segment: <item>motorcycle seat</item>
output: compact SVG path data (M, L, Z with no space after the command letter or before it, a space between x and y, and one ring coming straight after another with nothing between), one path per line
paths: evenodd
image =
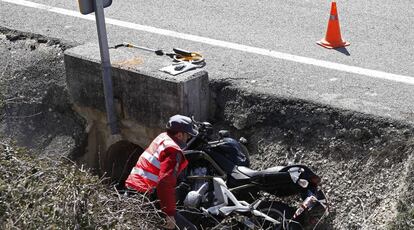
M237 170L243 174L249 177L252 177L260 175L271 174L277 173L284 168L286 167L282 166L277 166L273 167L263 170L254 170L244 166L237 166Z

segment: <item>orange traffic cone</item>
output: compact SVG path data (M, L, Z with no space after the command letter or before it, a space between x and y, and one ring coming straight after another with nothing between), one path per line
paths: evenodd
M339 21L337 11L336 2L332 2L331 9L330 17L329 19L328 26L325 38L324 38L317 42L317 44L329 49L343 47L350 45L351 44L347 42L342 40L340 29Z

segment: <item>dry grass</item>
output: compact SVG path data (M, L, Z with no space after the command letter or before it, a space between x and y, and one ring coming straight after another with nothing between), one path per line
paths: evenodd
M155 229L162 224L162 220L151 202L143 196L127 197L120 194L114 189L104 185L101 178L91 175L88 171L78 167L69 160L64 158L58 159L53 159L45 157L35 157L25 150L0 142L0 229Z
M402 196L398 202L397 207L398 213L396 219L392 222L388 228L391 230L409 230L414 229L414 185L414 155L413 153L409 159L408 158L407 165L407 170L408 174L404 182L407 186L406 191ZM410 143L411 145L414 143Z

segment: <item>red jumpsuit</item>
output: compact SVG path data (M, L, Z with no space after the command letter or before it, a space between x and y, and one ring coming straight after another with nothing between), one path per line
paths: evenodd
M177 142L172 139L167 133L162 133L155 138L149 146L139 158L135 166L132 170L124 185L128 188L134 189L141 193L152 192L156 189L158 198L162 209L168 216L174 216L176 212L176 201L175 190L178 174L186 167L188 162L185 158L183 153Z

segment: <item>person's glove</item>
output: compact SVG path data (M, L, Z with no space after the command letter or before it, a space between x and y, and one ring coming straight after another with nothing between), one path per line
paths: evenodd
M176 222L174 216L167 216L166 219L166 223L163 227L166 229L175 229L176 225Z

